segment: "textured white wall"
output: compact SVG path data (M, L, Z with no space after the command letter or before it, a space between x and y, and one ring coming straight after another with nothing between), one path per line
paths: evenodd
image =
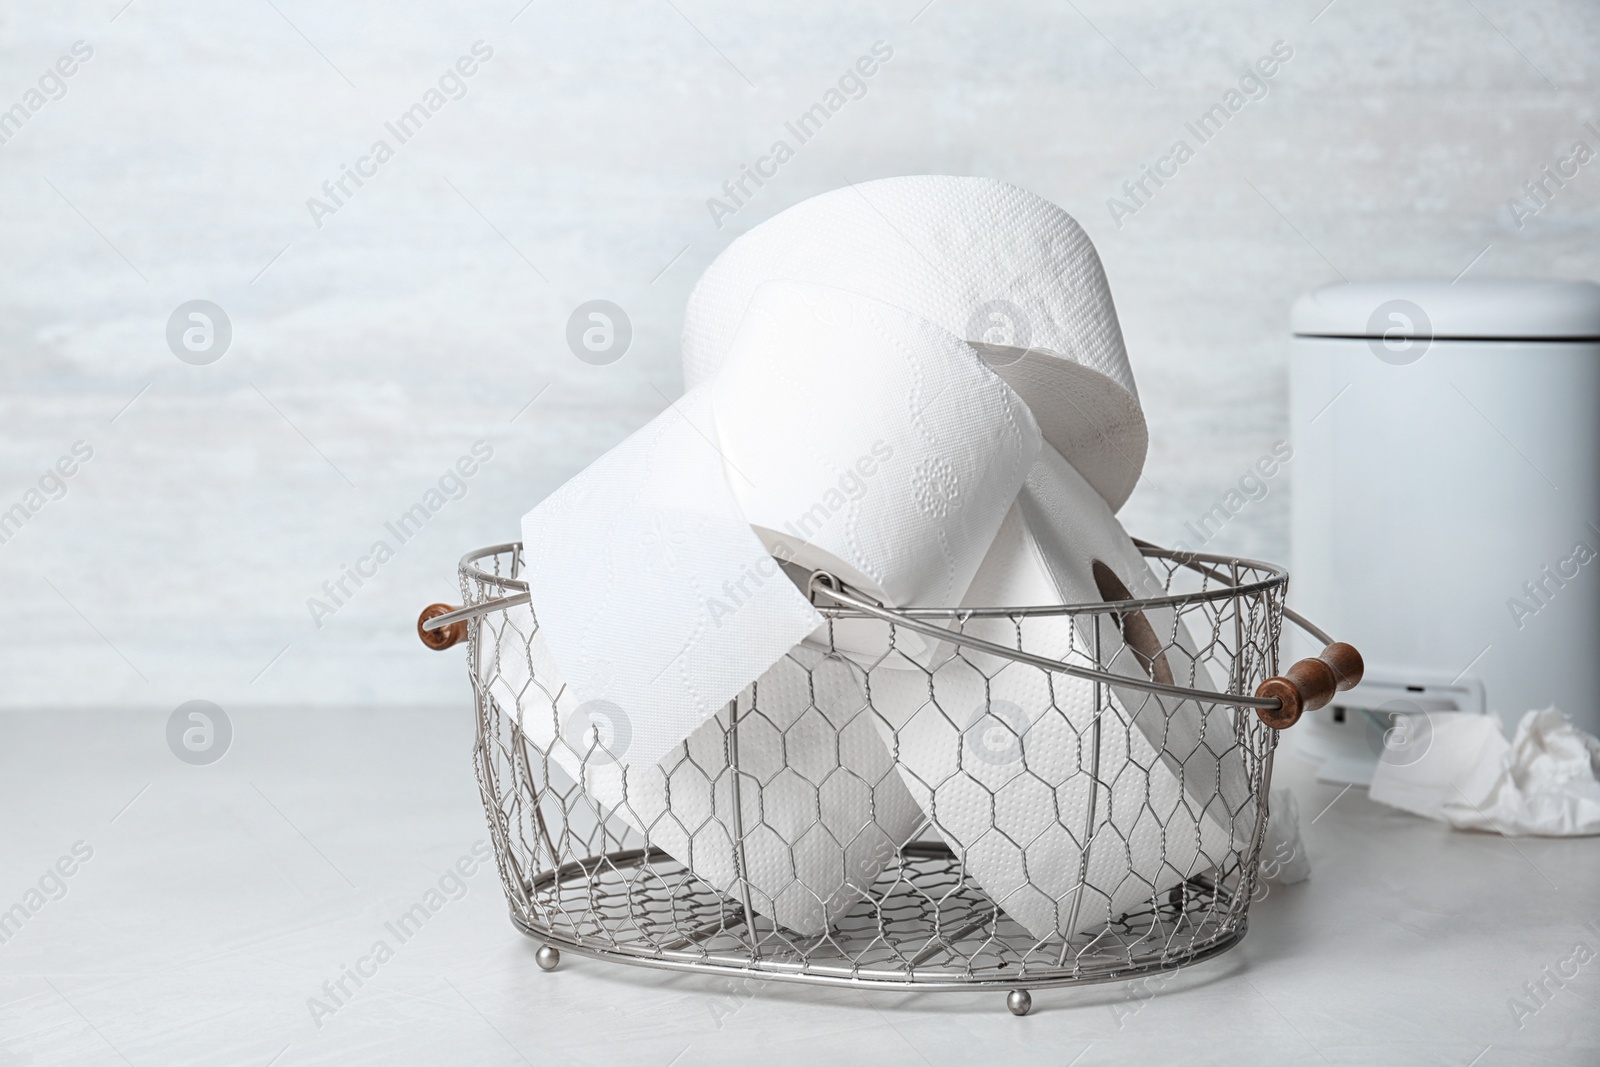
M520 1L425 6L100 0L93 4L10 4L0 15L0 109L12 106L80 39L94 54L0 149L0 510L14 504L79 440L94 456L0 550L8 628L0 649L0 701L8 705L447 701L467 699L460 654L426 654L412 632L420 605L454 596L454 560L470 546L515 538L519 514L679 394L676 344L684 301L699 271L739 232L793 202L851 180L918 172L992 175L1031 188L1073 212L1100 245L1152 426L1151 462L1123 517L1134 534L1173 541L1285 433L1286 312L1298 292L1341 276L1480 273L1600 277L1600 163L1519 229L1506 201L1599 119L1600 7L1568 0L1344 0L1302 3L1029 2L747 3L681 0L605 5ZM894 57L750 202L717 227L705 202L879 40ZM305 602L358 557L477 440L494 448L463 499L449 503L319 630ZM494 53L453 100L319 228L306 204L479 39ZM576 304L603 296L628 310L636 337L620 363L589 367L567 351L564 326ZM233 321L232 348L208 367L180 363L164 341L168 315L197 297L217 302ZM1203 147L1184 130L1280 40L1294 51L1267 87ZM1216 545L1284 561L1287 479L1230 523ZM1118 228L1106 202L1181 137L1197 150L1176 176Z

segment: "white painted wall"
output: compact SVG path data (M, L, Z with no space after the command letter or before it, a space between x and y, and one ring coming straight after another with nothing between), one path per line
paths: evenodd
M0 551L8 626L0 650L0 703L14 706L306 702L465 702L461 656L426 654L412 632L420 605L454 596L454 560L469 547L516 537L517 516L679 393L676 344L684 301L699 271L739 232L791 203L848 181L912 172L985 174L1021 184L1064 205L1096 238L1112 282L1152 428L1151 462L1123 517L1134 534L1172 541L1285 433L1286 310L1297 293L1324 281L1402 273L1600 276L1600 164L1585 170L1539 215L1516 226L1506 200L1599 118L1600 7L1568 0L1344 0L1303 3L931 3L532 3L334 5L101 0L93 4L12 3L0 15L0 108L12 106L79 39L95 53L0 150L0 510L16 502L80 439L95 455ZM481 438L495 457L355 598L317 629L305 603ZM755 198L718 229L705 202L879 40L894 57ZM1294 50L1261 99L1250 103L1120 229L1106 203L1279 40ZM317 228L305 203L479 39L494 56L364 188ZM579 363L563 342L568 312L596 296L626 307L636 334L626 358L606 368ZM209 367L180 363L164 343L168 314L195 297L217 301L233 320L232 348ZM1217 546L1285 561L1287 482L1232 521Z

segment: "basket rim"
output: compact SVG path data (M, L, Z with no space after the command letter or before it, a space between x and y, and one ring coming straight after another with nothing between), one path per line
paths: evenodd
M1208 564L1265 569L1269 576L1243 585L1220 585L1217 589L1159 597L1076 605L1050 605L1020 608L888 609L845 589L833 576L821 571L813 572L810 584L813 603L818 592L839 606L816 605L825 618L875 618L979 652L1090 681L1140 690L1157 696L1275 712L1283 706L1279 697L1196 689L1085 667L1011 648L934 624L935 619L952 620L963 626L973 618L1101 615L1121 615L1155 608L1229 600L1282 589L1287 585L1288 570L1274 564L1221 555L1172 551L1144 542L1135 542L1142 555L1176 560L1180 565L1222 582L1222 576ZM478 560L511 552L514 560L520 558L521 542L508 542L476 549L463 556L458 565L462 577L505 590L520 590L513 595L482 600L428 620L422 625L429 630L506 609L531 604L531 592L525 580L487 573L476 565Z
M1158 608L1207 603L1281 589L1288 583L1289 571L1280 565L1245 557L1175 550L1136 540L1135 545L1145 557L1168 559L1222 582L1225 577L1204 564L1244 568L1267 573L1265 577L1238 585L1220 584L1215 589L1117 601L1097 601L1073 604L1050 604L1013 607L936 607L887 609L897 615L914 618L962 621L981 618L1050 616L1055 615L1118 614ZM521 556L522 542L511 541L473 549L461 557L457 566L462 575L486 584L521 593L529 593L528 583L521 579L489 573L476 565L480 560L510 552ZM824 615L857 616L861 612L850 606L816 605Z

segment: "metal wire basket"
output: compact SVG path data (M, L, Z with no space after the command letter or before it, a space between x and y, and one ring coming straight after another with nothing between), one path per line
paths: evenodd
M521 573L521 546L510 542L469 553L458 566L465 607L430 605L418 621L419 637L436 650L466 639L477 712L476 771L513 924L540 943L539 966L554 969L563 951L624 963L757 979L919 990L1006 989L1013 1014L1031 1009L1030 988L1118 980L1195 963L1240 941L1257 880L1277 730L1360 680L1360 657L1284 607L1287 572L1268 563L1140 546L1161 594L1134 599L1113 578L1102 603L1006 609L886 609L819 571L802 580L828 625L654 768L618 782L617 735L563 736L564 694L525 657L538 627ZM1276 678L1281 625L1286 615L1329 647Z

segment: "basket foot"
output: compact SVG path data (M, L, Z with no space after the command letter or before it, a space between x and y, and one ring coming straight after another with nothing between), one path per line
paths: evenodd
M1032 1009L1032 996L1027 990L1013 990L1008 995L1006 1001L1008 1010L1015 1016L1021 1017L1027 1015Z
M557 949L549 945L541 945L535 955L536 964L543 971L553 971L558 965L560 961L560 954Z

